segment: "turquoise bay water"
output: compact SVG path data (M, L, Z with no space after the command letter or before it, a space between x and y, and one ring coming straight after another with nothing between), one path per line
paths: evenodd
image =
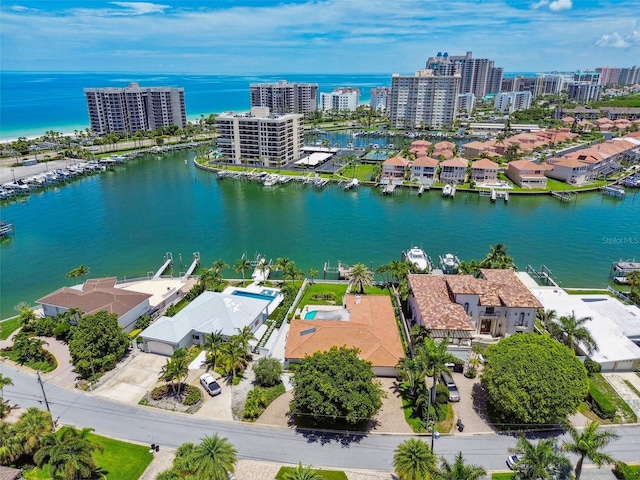
M6 205L0 209L1 219L15 222L15 238L0 242L0 317L12 315L14 306L22 300L31 303L58 287L74 283L64 275L81 263L89 267L92 276L140 277L159 268L167 251L173 253L176 274L186 270L194 252L200 252L205 267L220 258L232 266L245 251L250 257L259 252L269 259L287 256L306 272L311 268L322 272L324 262L363 263L375 267L400 257L401 250L419 245L434 259L450 251L465 260L484 257L490 244L505 243L521 269L545 263L565 286L606 286L610 263L621 258L640 257L640 196L631 192L623 202L596 194L582 194L576 203L565 204L546 196L525 198L512 195L509 204L459 193L453 202L445 200L435 191L419 197L402 190L398 195L383 196L375 189L362 187L357 191L344 191L335 186L317 190L292 183L268 189L259 184L228 179L218 181L213 174L196 169L191 162L194 153L185 151L161 156L142 157L112 171L82 179L68 185L33 194L25 202ZM231 268L225 275L237 277Z

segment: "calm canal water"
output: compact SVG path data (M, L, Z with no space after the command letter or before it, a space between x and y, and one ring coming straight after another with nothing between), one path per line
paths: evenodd
M605 287L611 262L621 258L640 257L640 195L630 192L622 202L596 194L581 194L576 203L566 204L546 196L524 198L512 195L509 205L499 201L492 205L487 197L459 193L454 201L443 200L435 190L420 197L404 191L388 197L369 187L348 193L333 185L320 191L294 183L268 188L255 183L216 179L213 174L196 169L191 161L194 153L185 151L159 156L142 157L112 171L82 179L68 185L31 195L25 202L6 205L0 211L2 219L15 221L16 237L0 243L0 316L11 316L18 301L31 302L61 286L74 283L64 275L79 264L87 265L93 276L139 277L159 268L167 251L173 254L177 272L185 270L195 252L200 252L204 267L221 258L232 266L244 252L264 254L267 258L290 257L305 272L312 267L321 272L325 262L364 263L376 267L399 257L402 250L414 245L422 246L433 259L447 252L457 253L461 259L480 259L494 243L505 242L519 267L547 265L564 286Z

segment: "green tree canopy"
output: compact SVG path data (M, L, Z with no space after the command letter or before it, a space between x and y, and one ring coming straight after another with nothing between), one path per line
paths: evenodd
M281 382L282 365L279 360L273 357L266 358L264 357L259 359L253 367L253 371L257 382L260 386L267 387L275 386Z
M88 378L95 372L102 372L111 370L123 356L129 344L128 335L119 327L117 315L102 310L94 314L81 317L72 338L69 342L69 349L75 369L83 378Z
M361 359L357 348L333 347L329 351L315 353L302 359L294 375L294 395L290 407L293 414L311 419L319 424L328 425L339 423L354 425L368 421L382 406L382 391L379 384L375 379L371 363Z
M395 471L401 480L430 480L437 477L438 471L437 465L438 458L432 451L427 443L417 438L412 438L399 444L394 454L393 463Z
M533 333L524 333L511 336L488 348L486 354L487 363L481 381L488 391L490 412L497 423L504 425L511 429L539 425L555 424L565 420L569 414L574 413L587 394L587 373L583 365L570 349L551 338Z

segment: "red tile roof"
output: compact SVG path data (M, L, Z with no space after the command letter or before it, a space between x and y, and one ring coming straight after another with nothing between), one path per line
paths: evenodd
M404 353L391 301L388 296L372 295L345 295L346 307L350 313L350 321L336 320L307 320L295 319L291 321L285 352L285 359L299 359L319 351L327 351L333 346L342 346L355 347L360 350L362 358L373 363L373 367L395 367L400 359L404 357Z
M452 301L448 289L444 276L439 276L419 274L408 274L408 281L417 305L421 315L424 326L429 330L452 330L473 331L475 329L469 317L462 306Z

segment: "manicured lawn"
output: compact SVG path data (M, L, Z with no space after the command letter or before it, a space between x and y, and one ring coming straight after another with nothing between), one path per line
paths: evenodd
M308 304L321 305L342 305L342 298L345 293L347 288L347 284L326 284L314 283L308 287L298 307L301 308ZM321 295L331 293L335 294L335 299L333 300L311 299L315 295Z
M637 416L627 404L617 393L605 379L601 374L594 374L591 378L594 383L602 394L606 395L609 400L617 409L616 417L614 419L614 423L633 423L637 422Z
M11 334L17 330L20 325L20 321L19 317L15 317L10 319L0 322L0 340L6 340Z
M104 447L103 454L97 451L93 454L97 464L102 470L109 480L129 480L139 478L151 462L153 458L153 454L149 453L149 446L134 444L92 434L91 438L101 443Z
M371 177L375 169L376 165L366 163L368 164L360 164L358 165L350 164L344 167L339 173L340 177L351 178L356 178L362 182L368 182L372 181Z
M413 409L409 402L402 397L402 405L405 418L406 422L410 425L415 433L422 433L426 432L426 427L425 429L424 422L419 418L413 416Z
M447 414L445 419L440 422L436 423L436 431L443 433L448 433L452 430L453 426L454 412L450 402L447 406Z
M347 480L346 474L342 471L327 470L317 469L313 469L313 471L318 473L323 479L328 480ZM296 469L292 467L281 467L276 476L276 480L284 480L285 476L284 475L289 472L292 472Z
M151 462L153 458L153 454L149 453L149 447L125 442L104 437L98 435L90 434L90 438L102 444L104 448L104 452L95 451L93 455L97 465L108 480L131 480L138 479ZM28 480L52 479L48 465L45 465L41 468L34 468L24 477Z
M503 473L493 473L491 477L492 479L493 480L510 480L513 478L513 474L509 472L505 472Z

